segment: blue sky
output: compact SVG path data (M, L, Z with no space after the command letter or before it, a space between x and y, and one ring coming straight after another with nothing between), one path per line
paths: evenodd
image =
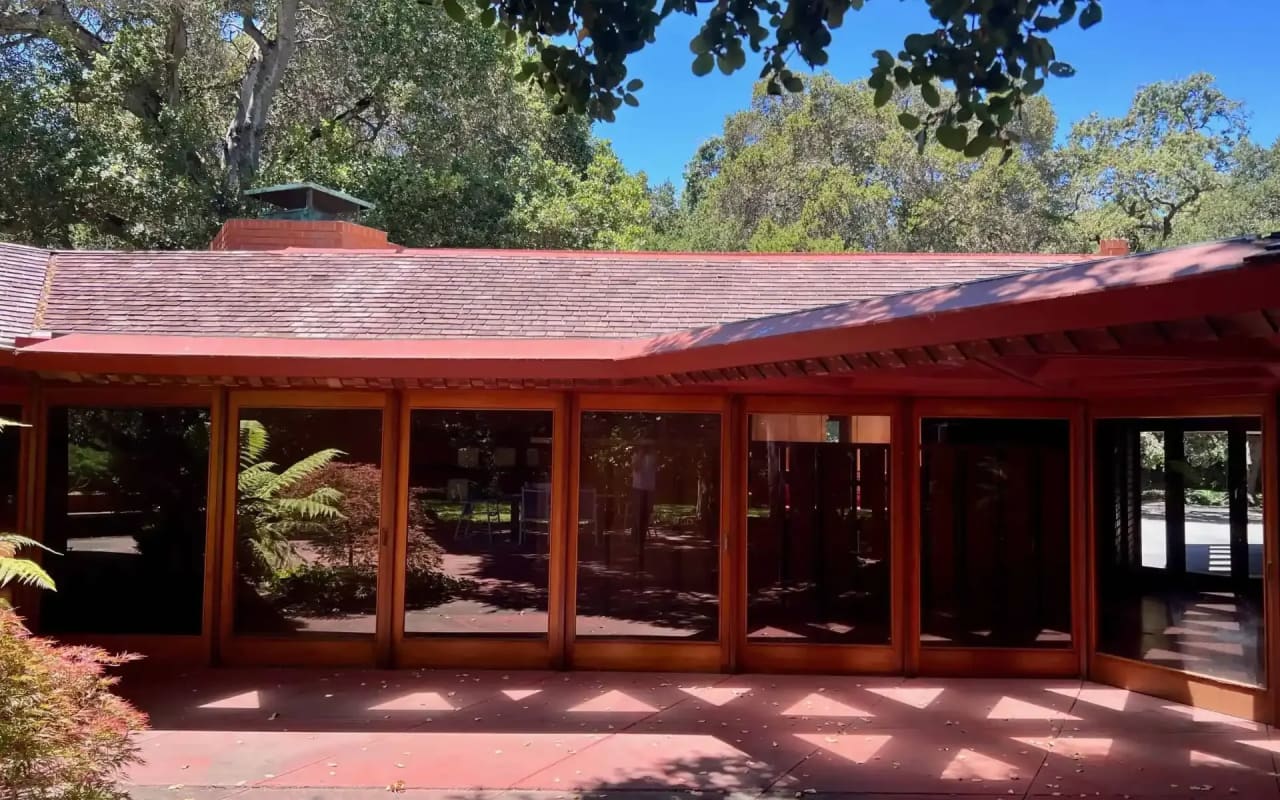
M1251 113L1252 137L1265 145L1280 137L1280 102L1275 101L1280 82L1276 26L1280 19L1280 0L1225 0L1214 4L1198 0L1104 0L1104 22L1085 33L1073 25L1054 39L1059 57L1077 67L1076 77L1050 80L1045 91L1059 115L1060 133L1094 110L1106 115L1122 115L1138 87L1155 81L1177 79L1199 71L1211 72L1228 95L1244 102ZM695 20L683 17L669 19L659 30L656 42L628 61L629 76L644 79L640 108L621 108L616 123L596 125L597 134L611 141L629 169L645 171L654 183L669 179L680 185L684 164L701 142L720 132L725 116L750 102L751 86L761 64L748 53L748 66L728 78L717 71L701 79L691 75L688 42L697 31ZM871 64L870 52L882 47L896 53L906 33L929 30L925 4L919 0L870 0L861 12L847 14L845 27L836 31L828 70L842 80L865 79Z

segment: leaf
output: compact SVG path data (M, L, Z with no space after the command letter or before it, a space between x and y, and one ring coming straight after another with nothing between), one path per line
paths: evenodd
M492 27L496 21L496 10L492 7L488 7L480 14L479 21L482 26L486 28Z
M792 73L789 73L782 78L782 85L790 92L795 93L801 93L804 89L804 85L802 80L797 76Z
M1091 27L1102 21L1103 14L1103 10L1100 3L1096 2L1091 2L1080 15L1079 22L1081 28L1086 30Z
M691 39L690 44L690 51L696 55L701 55L709 52L710 48L709 44L703 36L699 34Z
M633 79L627 83L625 89L629 92L633 92L638 91L643 88L643 80L636 78L638 79Z
M694 60L692 64L692 70L693 74L700 77L709 74L712 69L715 65L715 58L708 52L702 52Z
M0 563L0 588L15 582L19 585L35 586L39 588L51 591L57 591L52 578L41 566L30 560L13 558L1 558Z
M443 6L446 13L453 21L460 23L465 23L469 20L466 13L457 0L443 0Z
M623 100L626 105L633 107L637 107L639 104L638 99L634 95L628 92L623 95Z
M968 137L968 130L962 126L950 125L943 125L938 127L935 135L940 144L948 149L959 152L964 150Z
M936 87L930 82L924 82L920 88L921 96L925 103L931 107L936 108L940 105L941 101L940 95Z
M965 156L972 158L976 158L984 154L996 141L991 137L986 135L979 135L971 139L964 148L963 152Z
M920 119L915 115L907 112L903 112L898 115L898 122L907 130L914 130L920 126Z
M886 81L875 90L874 99L874 105L877 107L882 107L887 104L892 97L894 90L893 84Z

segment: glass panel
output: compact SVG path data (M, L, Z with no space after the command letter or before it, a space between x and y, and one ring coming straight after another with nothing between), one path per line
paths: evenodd
M45 563L59 590L41 595L41 628L48 633L200 634L202 623L210 412L197 408L52 408L48 413L45 543L63 555L45 554Z
M718 639L720 483L720 418L717 414L604 412L582 414L578 534L579 550L576 630L579 637L666 637L696 640Z
M748 636L757 641L888 644L891 624L889 474L889 416L858 416L761 414L750 416L751 439L748 456Z
M20 438L19 429L15 427L6 427L0 434L0 532L15 532L18 524L19 477L20 471ZM0 418L16 422L21 418L22 409L18 406L0 405Z
M1142 431L1140 435L1142 492L1140 537L1142 567L1163 568L1167 565L1167 535L1165 519L1165 503L1166 487L1164 451L1165 435L1163 431Z
M922 642L927 646L1003 647L1050 648L1071 645L1069 424L1064 420L927 419L922 424Z
M1189 571L1206 574L1231 572L1231 548L1229 499L1227 491L1227 461L1228 435L1226 431L1187 431L1183 433L1183 457L1170 463L1169 468L1179 471L1183 485L1182 491L1185 565Z
M551 496L552 415L551 411L480 411L414 410L410 418L409 519L407 562L405 632L412 633L547 636L548 580Z
M1247 534L1249 567L1248 572L1249 577L1260 579L1263 575L1263 546L1264 538L1263 515L1263 494L1262 467L1263 459L1262 444L1263 440L1261 429L1248 429L1245 434L1246 438L1246 480L1245 497L1247 505Z
M1262 591L1261 434L1257 419L1242 419L1104 422L1098 426L1097 445L1099 651L1189 672L1256 685L1264 682ZM1146 491L1143 476L1157 463L1167 464L1166 491L1157 497ZM1149 543L1158 540L1169 557L1147 558ZM1134 538L1141 539L1142 559L1134 559Z
M375 633L382 488L381 459L382 411L371 409L243 409L240 413L240 467L236 516L236 591L233 625L237 633L278 634L294 632L364 634Z

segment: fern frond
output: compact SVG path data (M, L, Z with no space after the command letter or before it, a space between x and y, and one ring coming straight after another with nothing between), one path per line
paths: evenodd
M310 497L304 498L279 498L276 502L282 515L295 515L302 520L328 520L345 518L338 508L329 503L315 500Z
M312 454L301 459L281 472L275 482L275 491L283 491L291 487L323 468L336 459L344 455L344 452L335 448L328 448Z
M270 437L266 427L259 420L241 420L239 429L240 433L240 462L242 467L247 467L256 463L269 446Z
M58 556L58 552L31 538L14 533L0 533L0 546L7 545L12 547L15 551L23 548L32 547L41 549Z
M12 583L34 586L51 591L57 591L54 582L50 575L37 563L28 559L0 557L0 588Z

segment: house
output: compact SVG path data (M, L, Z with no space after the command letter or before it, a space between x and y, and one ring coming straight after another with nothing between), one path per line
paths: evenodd
M19 599L37 631L183 663L888 673L991 676L1080 676L1263 721L1280 720L1280 592L1271 556L1277 545L1277 390L1280 385L1280 240L1249 237L1135 255L1111 241L1097 254L897 254L797 255L556 252L400 248L350 218L359 201L306 183L264 191L277 216L227 222L207 252L64 252L0 244L0 416L21 417L32 427L0 438L0 517L60 553L43 557L60 591Z

